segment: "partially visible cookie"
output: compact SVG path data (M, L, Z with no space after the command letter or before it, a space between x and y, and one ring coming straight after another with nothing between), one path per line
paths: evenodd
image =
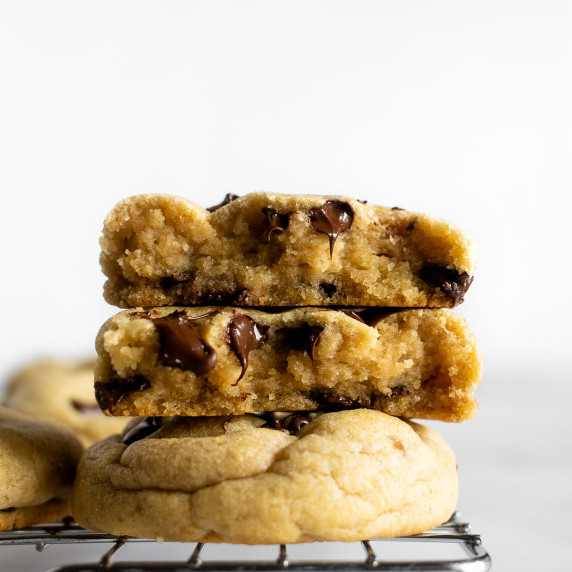
M280 312L228 307L159 308L135 311L123 311L106 322L97 336L96 395L103 410L112 415L233 415L253 412L366 407L403 417L437 419L454 423L472 417L476 411L474 392L480 380L481 367L478 347L463 318L448 310L436 309L369 309L344 311L322 308L298 308Z
M5 388L3 405L27 414L37 419L43 419L67 428L77 435L86 447L109 436L121 432L127 420L109 418L102 413L95 398L93 384L94 360L74 361L52 360L36 361L25 366L14 374Z
M60 519L70 514L69 501L77 464L83 449L81 443L69 432L64 429L48 423L36 421L20 413L0 407L0 530L7 530Z
M447 520L455 508L457 496L456 464L453 452L443 439L431 429L371 410L358 409L309 416L295 415L276 423L273 417L260 418L256 416L205 418L144 419L121 437L112 437L87 449L79 467L72 500L74 517L84 527L113 534L178 541L199 541L256 544L293 543L315 541L351 541L420 533Z
M451 223L401 209L376 206L346 197L254 193L239 197L230 197L220 205L206 210L184 199L166 195L144 195L128 198L118 204L106 218L101 241L101 264L107 279L103 292L107 301L121 307L222 304L252 306L356 305L361 306L451 307L461 302L472 281L475 261L475 249L470 238Z

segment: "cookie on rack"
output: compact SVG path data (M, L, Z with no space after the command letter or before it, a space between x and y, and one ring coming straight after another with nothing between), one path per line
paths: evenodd
M475 250L471 239L451 223L401 209L376 206L345 197L254 193L242 197L228 196L220 205L204 210L186 199L165 195L140 195L123 200L108 214L103 227L101 263L107 279L103 292L107 301L121 307L223 304L253 306L353 305L358 306L451 307L461 302L472 281L475 262Z
M70 502L71 490L77 467L83 448L81 444L69 431L46 422L41 422L14 411L0 407L0 522L0 530L9 530L60 519L70 514Z
M94 395L94 359L75 361L44 359L27 364L14 374L5 388L3 402L5 406L29 415L37 419L43 419L68 428L87 446L114 434L121 432L127 420L111 418L104 415L98 405Z
M446 309L387 309L337 310L325 308L299 308L276 312L230 307L161 307L120 312L103 325L96 342L98 357L95 373L96 396L102 409L112 415L232 415L259 411L312 410L324 408L373 408L397 416L435 419L456 422L472 417L476 411L474 392L480 380L481 367L478 347L463 318Z
M457 496L456 462L452 450L438 434L429 428L372 410L357 409L321 414L291 414L283 419L274 414L197 418L148 418L133 426L121 436L111 437L87 450L80 464L74 488L72 507L74 517L83 527L112 534L177 541L223 542L251 544L295 543L326 540L346 542L419 533L447 520L455 508Z

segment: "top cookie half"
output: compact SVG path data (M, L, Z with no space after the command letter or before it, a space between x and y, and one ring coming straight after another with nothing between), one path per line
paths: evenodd
M166 195L138 195L119 202L106 219L101 240L101 264L106 277L104 296L109 303L122 307L211 304L216 303L251 306L353 305L359 306L452 307L461 302L473 278L475 250L470 238L451 223L396 208L381 207L342 197L254 193L239 197L228 195L221 205L204 209L184 199Z

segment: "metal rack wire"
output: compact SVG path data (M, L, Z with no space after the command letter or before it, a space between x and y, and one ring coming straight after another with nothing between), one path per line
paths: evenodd
M49 572L100 572L104 570L131 572L188 572L192 570L215 572L252 572L286 570L311 572L326 571L353 571L370 570L393 572L407 571L412 572L430 571L487 572L491 565L490 556L483 546L479 535L472 534L469 523L462 521L459 514L455 513L449 521L431 531L413 536L386 540L382 539L361 542L364 556L360 559L339 561L318 559L312 560L291 558L286 545L277 546L275 560L203 560L204 544L196 543L193 548L189 548L190 556L187 561L169 561L151 562L145 561L115 562L117 555L128 544L145 542L150 543L155 542L150 540L121 537L85 530L71 520L0 533L0 545L35 545L36 550L40 552L49 545L88 543L106 543L112 545L96 563L69 564L54 568ZM440 544L455 543L463 548L464 557L455 559L411 560L383 559L383 542L397 542L411 543L428 542Z

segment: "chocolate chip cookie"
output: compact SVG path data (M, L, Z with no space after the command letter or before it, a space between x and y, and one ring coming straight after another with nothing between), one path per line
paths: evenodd
M122 311L104 324L97 337L96 395L102 410L111 415L221 415L263 411L285 411L366 407L399 416L459 421L472 417L476 410L474 391L480 380L481 369L478 347L464 320L453 312L441 309L361 309L298 308L277 312L231 307L154 308Z
M165 195L140 195L121 201L106 218L101 241L101 264L107 279L104 289L105 300L120 307L221 304L255 306L349 305L407 307L451 307L461 302L473 279L475 252L471 239L450 223L397 208L380 207L343 197L256 193L238 197L231 196L215 207L204 209L184 199Z
M447 520L455 508L457 493L456 463L453 453L443 439L431 429L371 410L358 409L310 416L303 422L280 420L255 416L145 420L120 436L112 437L87 449L79 467L72 500L74 517L84 527L113 534L178 541L198 541L261 544L307 542L316 540L350 541L419 533Z
M81 455L83 448L79 441L69 432L64 429L45 422L39 422L20 413L0 407L0 530L9 530L37 523L48 522L62 518L70 514L69 501L77 464Z
M125 419L111 418L104 415L98 405L94 393L94 368L95 360L73 361L46 359L28 364L15 373L6 386L3 403L5 406L27 414L37 419L43 419L68 428L87 446L108 436L120 432L127 421Z

